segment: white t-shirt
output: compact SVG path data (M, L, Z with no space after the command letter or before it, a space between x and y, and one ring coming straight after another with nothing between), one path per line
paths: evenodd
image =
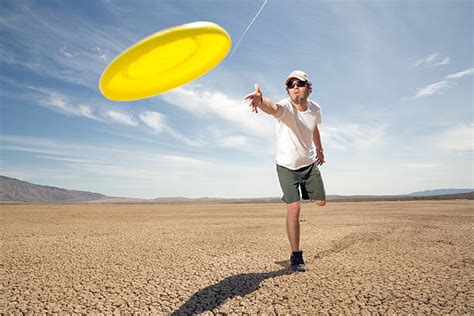
M310 165L316 161L316 148L313 139L313 132L317 125L321 123L321 110L319 105L312 100L308 100L308 107L306 111L300 112L294 108L289 97L278 102L277 104L283 107L283 114L276 118L277 150L276 159L277 164L292 170L295 170Z

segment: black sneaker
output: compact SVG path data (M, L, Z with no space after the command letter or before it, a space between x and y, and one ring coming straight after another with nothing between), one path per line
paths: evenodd
M303 255L302 251L293 251L290 258L291 268L291 270L294 272L305 272L306 270L305 263L304 265Z

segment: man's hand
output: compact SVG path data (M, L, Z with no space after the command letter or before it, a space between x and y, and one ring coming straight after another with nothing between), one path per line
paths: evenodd
M262 103L263 99L263 94L260 89L258 84L255 84L255 92L251 93L246 96L245 96L244 100L248 100L249 101L249 105L252 109L252 112L258 113L258 106Z
M323 151L321 151L317 150L317 157L316 161L318 166L320 166L325 163L324 155Z

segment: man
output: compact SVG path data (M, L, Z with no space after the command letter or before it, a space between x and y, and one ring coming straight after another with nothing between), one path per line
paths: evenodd
M258 109L276 118L277 143L276 166L279 180L283 193L283 200L287 205L287 233L292 253L290 258L291 270L295 272L302 272L306 270L300 245L300 230L299 219L301 206L300 201L300 189L302 198L306 200L311 199L319 206L323 206L327 203L323 182L318 167L325 163L320 134L317 125L321 123L321 113L319 105L308 98L312 91L312 84L307 74L299 70L295 70L287 78L285 82L287 92L289 97L276 103L264 97L257 83L255 87L255 92L249 94L245 97L254 112L258 113Z

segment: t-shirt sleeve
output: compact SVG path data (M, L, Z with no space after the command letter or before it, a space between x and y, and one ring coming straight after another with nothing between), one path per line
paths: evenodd
M275 120L276 119L280 121L284 119L287 114L288 110L286 105L285 104L286 99L285 101L285 99L275 103L278 105L276 106L281 106L283 109L282 115L281 113L280 116L275 116Z

